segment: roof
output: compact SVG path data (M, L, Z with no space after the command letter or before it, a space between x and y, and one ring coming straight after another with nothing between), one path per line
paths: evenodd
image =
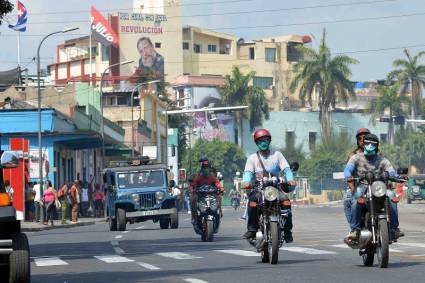
M174 87L181 86L192 86L219 87L224 85L226 81L224 77L220 76L208 76L186 75L182 75L178 77L170 84Z
M132 166L114 167L108 167L103 170L106 171L115 171L119 172L126 171L148 170L152 170L167 169L166 165L162 164L154 164L150 165Z
M188 26L184 26L183 29L190 29L195 32L211 36L225 39L232 40L236 41L239 37L234 35L224 33L198 27L187 25Z
M289 42L306 43L311 42L311 38L309 36L293 35L279 35L277 36L276 36L254 40L254 41L273 42Z

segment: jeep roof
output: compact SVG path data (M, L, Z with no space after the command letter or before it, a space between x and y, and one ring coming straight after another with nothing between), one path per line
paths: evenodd
M162 169L167 170L167 166L163 164L153 164L151 165L130 166L122 166L112 167L108 167L103 170L103 172L112 172L110 171L117 172L135 171L142 170L157 170Z

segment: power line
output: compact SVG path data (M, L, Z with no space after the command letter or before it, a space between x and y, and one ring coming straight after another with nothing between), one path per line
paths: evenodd
M313 9L324 8L342 7L358 5L367 5L385 3L396 2L400 0L376 0L374 1L370 1L354 2L335 4L328 4L308 6L297 7L287 8L269 9L261 10L256 10L233 12L214 13L208 14L198 14L175 16L167 17L168 19L175 18L200 17L201 17L232 15L252 14L259 13L271 13L288 11ZM71 20L69 21L52 21L32 22L27 23L29 24L47 24L70 23L89 23L89 20Z

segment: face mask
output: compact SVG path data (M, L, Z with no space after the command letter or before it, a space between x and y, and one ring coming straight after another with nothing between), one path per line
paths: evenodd
M364 154L367 156L371 155L375 155L376 154L375 152L376 150L376 146L372 144L368 144L364 146Z
M204 176L208 176L209 174L209 169L207 168L201 168L201 174Z
M269 150L269 142L267 141L260 141L257 145L260 151L264 151Z

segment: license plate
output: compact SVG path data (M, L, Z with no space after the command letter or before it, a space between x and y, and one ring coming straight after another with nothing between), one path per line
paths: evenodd
M147 216L151 216L154 215L154 211L145 211L143 214Z

